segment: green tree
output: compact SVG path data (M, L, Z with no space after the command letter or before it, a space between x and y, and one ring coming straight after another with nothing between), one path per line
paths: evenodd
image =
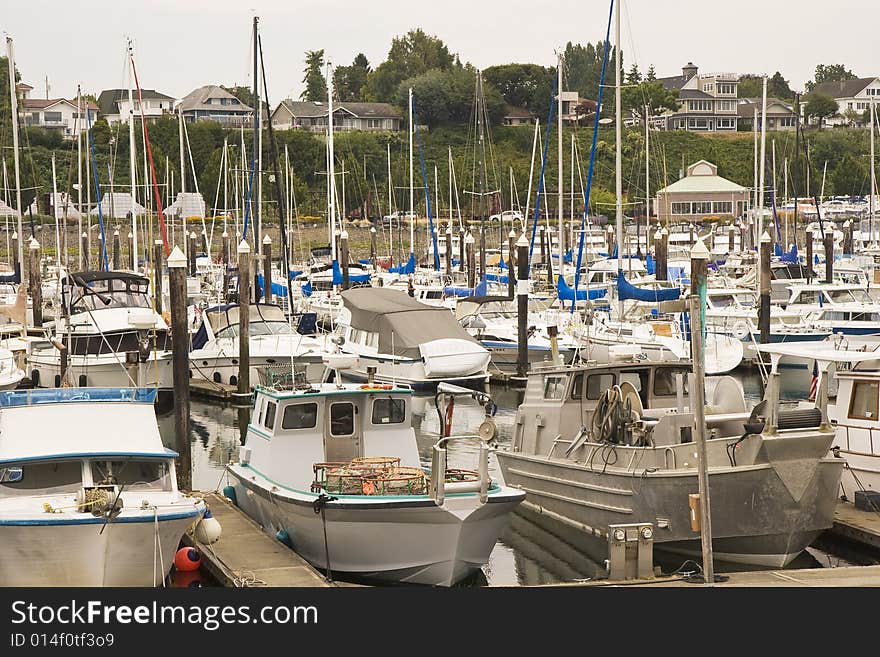
M649 68L645 77L645 80L649 81L653 81L656 80L656 76L655 69L653 64L652 63L649 67Z
M762 76L751 74L744 74L739 77L737 89L737 96L740 98L760 98L762 95ZM768 92L769 94L769 85Z
M773 76L768 79L768 95L783 100L789 100L794 98L795 94L791 89L787 80L784 79L781 73L778 70Z
M498 90L507 104L517 107L525 107L537 115L545 112L549 103L553 81L554 69L533 64L511 64L492 66L482 71L484 82L490 84Z
M842 112L842 115L850 127L854 127L861 121L863 117L863 113L858 111L851 108L848 108Z
M306 66L303 81L306 87L299 98L304 101L318 101L326 99L326 81L322 71L324 64L324 49L314 51L306 51L305 56L305 62Z
M830 65L818 64L815 69L814 81L808 81L805 86L808 93L812 91L816 86L825 82L838 81L844 81L854 79L858 76L841 64L834 64Z
M838 105L834 99L828 95L817 93L812 93L807 96L804 111L806 116L818 119L820 130L825 119L832 116L838 112Z
M417 124L426 124L432 127L446 123L463 124L467 125L472 120L475 97L475 80L476 70L471 67L464 67L448 71L433 69L419 76L401 81L394 102L406 113L409 87L412 86ZM484 81L483 88L484 102L490 122L497 123L503 115L505 102L503 98L496 88Z
M637 85L642 82L642 76L636 63L633 63L627 73L625 81L625 85Z
M589 43L585 46L578 44L567 43L564 53L564 60L568 73L568 84L569 90L577 90L582 97L593 99L598 98L598 92L605 46L604 41L600 41L594 45ZM614 84L614 62L615 48L610 46L608 56L608 64L606 72L606 84Z
M359 53L355 58L350 66L341 66L336 68L333 75L335 95L339 101L358 101L363 100L364 89L366 85L371 68L367 59L363 53Z
M645 120L645 107L647 104L650 115L656 115L666 110L674 110L678 108L678 96L677 92L665 88L661 82L655 80L643 82L634 86L629 86L622 89L621 94L622 111L629 112L643 121Z
M452 54L441 39L425 33L421 28L411 30L405 35L394 38L386 60L369 74L366 95L372 100L389 102L393 100L401 81L419 76L433 69L448 70L456 64L457 57Z

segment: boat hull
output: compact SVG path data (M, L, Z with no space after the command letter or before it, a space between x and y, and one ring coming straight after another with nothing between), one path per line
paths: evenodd
M327 550L331 572L375 581L450 586L470 575L486 563L495 544L508 522L509 514L524 498L523 492L507 489L490 495L488 502L482 505L476 495L447 497L442 507L424 496L362 498L329 503L325 509L327 548L325 552L323 516L314 512L315 495L267 489L248 478L235 465L229 468L238 506L273 535L282 529L288 533L293 548L312 565L321 569L327 568Z
M688 496L699 491L696 469L621 471L595 463L593 468L562 459L550 459L509 452L499 452L497 456L506 483L526 491L528 505L538 512L546 512L597 536L604 536L610 524L649 522L655 526L654 541L656 547L690 552L695 544L699 554L699 534L691 530ZM732 562L781 567L791 561L822 531L832 526L837 489L843 466L842 459L822 458L796 500L774 467L769 463L725 468L709 468L713 545L723 558Z

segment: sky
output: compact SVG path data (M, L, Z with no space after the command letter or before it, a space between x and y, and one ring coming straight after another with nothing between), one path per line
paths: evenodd
M324 49L333 65L347 65L362 51L374 67L385 59L392 39L417 26L443 40L451 50L479 68L514 62L529 62L552 66L566 42L585 43L604 39L609 5L608 0L446 0L439 2L415 2L400 0L341 0L304 2L297 0L74 0L4 0L0 13L0 31L14 39L15 59L23 80L35 87L31 97L46 97L45 78L49 77L49 97L75 97L78 82L85 92L98 93L105 88L126 87L126 37L133 39L139 83L179 99L203 84L251 84L251 22L259 15L269 98L271 103L301 94L304 51ZM781 71L794 90L801 90L818 63L843 63L860 77L880 75L880 3L876 0L794 1L740 0L734 3L711 0L623 0L621 16L621 39L626 67L635 61L643 72L653 63L658 76L676 75L691 60L704 72L767 73Z

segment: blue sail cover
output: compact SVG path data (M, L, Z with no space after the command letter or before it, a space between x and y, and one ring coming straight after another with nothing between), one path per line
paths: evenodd
M391 273L406 274L414 274L416 265L415 260L414 253L411 252L408 259L406 263L402 265L394 266L390 267L388 271Z
M337 261L333 260L332 264L333 268L333 277L332 281L333 285L341 285L343 281L343 276L341 268ZM349 282L368 282L370 279L370 273L357 275L349 275Z
M680 289L664 289L660 290L644 289L636 287L629 283L625 278L623 272L618 272L617 285L619 299L624 300L631 299L646 302L651 302L672 301L680 298Z
M445 296L454 297L485 296L487 296L487 286L485 278L477 284L475 288L446 286L443 292Z
M503 255L500 257L499 268L503 270L508 269L508 265L504 262Z
M287 295L287 289L285 285L271 281L271 290L273 295L284 297ZM264 290L263 275L259 273L257 275L257 285L260 291L261 295L264 295Z
M488 282L492 282L504 284L508 284L509 280L507 275L501 275L497 274L487 273L483 279Z
M557 278L557 295L560 300L569 301L575 299L574 289L568 285L563 276L559 275ZM577 291L577 300L579 301L588 299L593 300L605 297L607 291L604 289L586 289Z
M312 289L311 282L307 281L304 285L301 286L301 291L302 295L306 297L310 297L312 293Z
M646 262L645 260L646 267L646 271L648 275L654 275L656 272L656 264L652 256L649 252L646 256Z
M791 263L797 264L799 260L798 256L797 245L793 244L790 252L781 254L781 258L782 262Z

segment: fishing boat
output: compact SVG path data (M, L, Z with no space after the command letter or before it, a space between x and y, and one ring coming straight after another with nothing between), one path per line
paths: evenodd
M267 366L281 366L293 364L304 371L307 380L317 382L321 380L326 370L322 360L325 350L325 337L315 332L316 319L314 314L302 314L296 317L296 329L278 304L249 304L249 337L250 381L258 381L259 370ZM192 339L192 350L190 354L191 377L236 386L239 373L239 355L240 305L233 303L212 307L202 312L202 322Z
M339 345L339 352L356 357L351 366L340 370L344 377L357 381L367 381L369 367L375 368L375 379L384 383L404 383L416 388L433 389L441 382L464 384L482 384L488 377L489 351L463 329L448 309L424 304L399 291L388 288L355 288L340 293L344 306L340 312L335 340Z
M654 547L694 556L700 553L700 535L691 529L688 495L698 490L695 448L692 435L694 403L706 404L708 473L711 492L712 538L716 560L782 568L832 524L843 461L828 453L836 436L823 406L781 412L769 385L767 401L748 412L740 384L730 376L708 381L709 399L693 401L686 380L692 369L689 363L652 363L633 360L611 364L545 368L529 372L524 399L517 412L511 447L497 454L505 482L527 492L525 506L599 537L607 537L610 524L651 523Z
M4 555L0 563L0 582L7 586L157 586L169 573L181 536L206 513L205 501L185 494L177 489L175 466L176 453L162 446L153 406L156 390L136 388L67 388L56 390L0 391L0 541Z
M148 279L138 274L120 271L85 271L69 274L62 282L62 307L65 312L58 320L47 323L53 335L50 339L34 339L29 343L28 368L33 384L38 387L58 388L66 381L81 387L158 387L160 405L168 403L172 398L173 381L170 338L165 320L152 308ZM67 348L69 363L63 380L61 369L61 347Z
M488 468L489 445L481 436L441 437L433 446L430 472L422 469L411 419L413 399L412 389L388 384L336 384L291 388L282 386L256 387L253 416L237 461L226 466L230 484L225 490L238 506L270 533L284 539L313 566L346 576L386 582L453 585L485 564L514 507L524 499L525 494L490 479ZM467 442L479 455L476 471L446 468L446 449L454 442ZM334 367L344 364L346 357L331 357Z

